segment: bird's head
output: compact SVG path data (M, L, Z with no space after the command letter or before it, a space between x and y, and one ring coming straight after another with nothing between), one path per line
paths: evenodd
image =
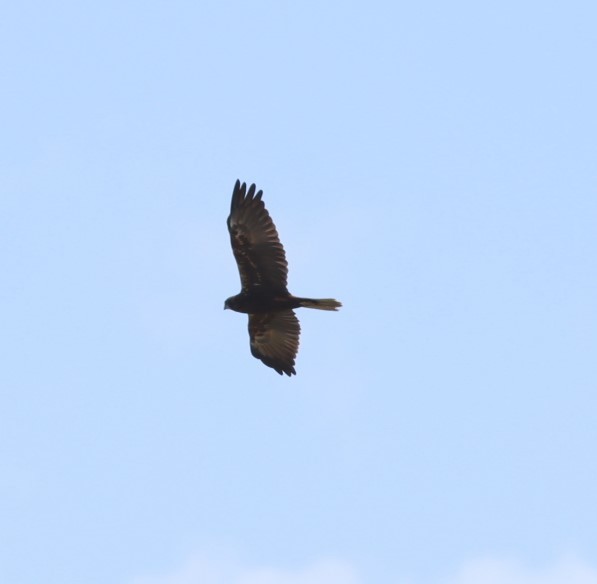
M224 310L229 309L233 309L234 305L234 297L230 297L226 299L224 305Z

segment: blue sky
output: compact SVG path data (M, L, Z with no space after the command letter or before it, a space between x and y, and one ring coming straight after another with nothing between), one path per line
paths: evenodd
M597 464L597 344L596 5L592 1L550 2L112 2L95 3L26 1L4 6L0 23L0 294L0 580L9 584L597 584ZM257 183L281 235L290 264L289 289L298 295L339 298L345 306L338 313L301 310L302 337L295 378L282 378L250 356L245 316L221 310L225 298L239 291L239 281L224 224L235 179Z

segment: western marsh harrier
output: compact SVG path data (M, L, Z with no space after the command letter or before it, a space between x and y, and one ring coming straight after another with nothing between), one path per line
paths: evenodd
M332 311L337 310L342 304L334 299L315 299L296 297L290 294L287 288L287 277L288 267L283 246L280 242L276 228L262 200L262 190L257 191L254 183L246 190L246 184L237 180L232 194L231 209L227 222L232 248L239 270L241 282L241 293L226 299L224 308L247 314L251 354L279 373L290 376L296 373L294 365L299 345L300 325L293 309L304 307Z

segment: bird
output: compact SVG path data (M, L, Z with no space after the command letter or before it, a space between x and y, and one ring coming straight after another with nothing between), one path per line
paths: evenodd
M299 347L300 325L294 310L301 307L330 311L335 311L343 305L333 298L316 299L293 296L289 293L287 285L288 265L284 248L280 241L275 225L262 200L263 190L256 191L256 184L251 184L247 191L246 183L237 180L233 189L230 211L227 222L233 254L237 264L241 282L241 292L225 300L224 308L248 315L248 327L251 354L281 375L296 375L295 362Z

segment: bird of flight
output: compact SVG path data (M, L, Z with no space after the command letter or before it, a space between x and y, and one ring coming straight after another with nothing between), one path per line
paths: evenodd
M241 281L241 292L225 301L224 308L247 314L251 354L279 373L290 376L296 373L294 366L299 344L300 326L293 309L304 307L332 311L341 307L341 303L333 299L315 299L296 297L290 294L287 288L287 277L288 267L284 249L279 239L276 228L262 200L262 190L257 191L254 183L246 190L246 184L237 180L232 194L231 209L227 222L233 252L237 263Z

